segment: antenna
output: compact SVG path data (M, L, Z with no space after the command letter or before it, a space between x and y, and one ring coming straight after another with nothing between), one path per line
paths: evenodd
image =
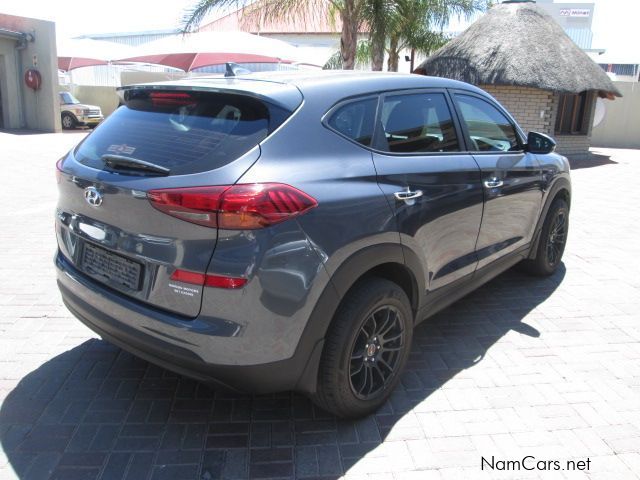
M242 67L238 64L233 62L227 62L226 65L225 77L235 77L239 75L252 73L247 69Z

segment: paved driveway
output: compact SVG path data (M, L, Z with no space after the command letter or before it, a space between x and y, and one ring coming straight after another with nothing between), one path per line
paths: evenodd
M0 479L115 479L322 478L375 479L582 478L623 479L640 478L640 220L640 151L603 150L597 161L575 169L571 233L564 265L552 279L535 279L510 271L417 328L408 371L391 401L376 415L358 422L341 422L314 408L306 398L288 393L257 397L224 394L141 361L96 338L63 308L56 288L52 263L54 241L52 221L55 198L54 162L84 134L14 135L0 133L2 172L0 186L0 421ZM579 471L512 470L526 456L524 467L566 468L569 459Z

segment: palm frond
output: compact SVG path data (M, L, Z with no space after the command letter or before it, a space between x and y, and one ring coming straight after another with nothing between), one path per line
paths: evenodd
M367 40L360 40L357 45L356 54L356 68L360 69L369 68L371 56L371 43ZM322 68L326 70L338 70L343 69L341 52L336 50Z
M237 9L243 8L251 3L251 0L198 0L193 6L186 9L183 14L180 29L183 34L190 33L197 29L197 28L205 17L211 12L216 9L222 9L230 7L239 8Z
M266 24L292 18L301 22L303 28L313 21L318 19L327 12L327 6L325 0L260 0L256 1L248 0L199 0L184 12L181 29L183 33L191 32L197 29L204 18L212 11L230 9L240 10L241 21L255 28L260 28Z

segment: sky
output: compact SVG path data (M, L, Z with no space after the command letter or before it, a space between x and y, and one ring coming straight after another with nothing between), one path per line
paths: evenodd
M101 1L83 0L65 0L61 1L43 0L0 0L0 12L10 14L27 16L55 21L57 30L58 38L66 38L89 33L121 32L173 28L178 26L186 8L194 4L195 0L106 0ZM633 61L640 61L640 52L637 46L637 24L640 17L640 0L591 0L595 5L593 29L594 33L593 47L607 49L607 56L626 57ZM462 30L464 26L455 25L455 30Z
M185 9L194 4L195 0L46 0L0 0L0 12L55 21L58 38L66 38L91 33L103 33L136 31L175 28L179 25Z

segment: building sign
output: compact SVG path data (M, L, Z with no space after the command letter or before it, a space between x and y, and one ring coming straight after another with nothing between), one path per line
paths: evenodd
M560 9L560 16L563 17L578 17L587 18L591 16L591 10L589 9L570 9L566 8L564 9Z

